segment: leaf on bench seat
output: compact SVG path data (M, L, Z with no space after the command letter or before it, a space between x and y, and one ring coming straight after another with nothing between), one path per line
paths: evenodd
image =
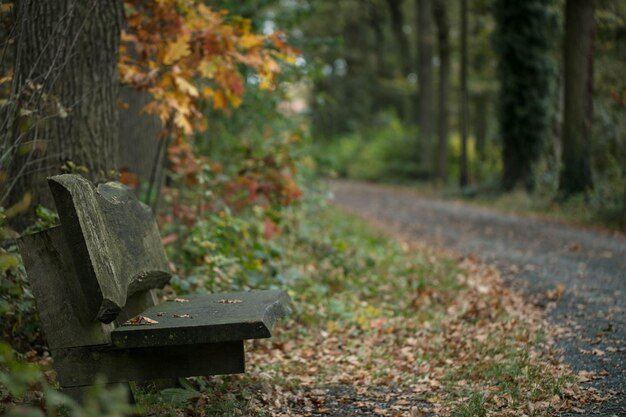
M236 299L221 299L216 302L223 304L235 304L242 303L242 300Z
M146 316L145 316L140 315L130 319L124 323L123 322L123 326L142 325L151 325L158 324L159 322L150 318Z

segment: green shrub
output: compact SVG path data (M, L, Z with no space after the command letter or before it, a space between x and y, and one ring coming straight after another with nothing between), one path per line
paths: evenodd
M111 389L105 389L103 381L100 381L90 389L82 405L51 387L45 374L38 364L26 362L6 343L0 341L0 413L7 416L50 417L64 416L71 417L122 417L136 415L136 409L128 403L128 389L121 385Z
M315 152L321 170L328 174L370 181L415 179L424 175L423 169L420 165L418 155L419 144L417 132L412 128L405 126L394 113L381 113L376 118L372 125L360 132L351 134L334 139L329 143L318 147Z

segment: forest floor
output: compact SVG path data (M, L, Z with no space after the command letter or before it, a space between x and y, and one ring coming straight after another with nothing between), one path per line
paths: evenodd
M626 415L626 238L499 212L474 206L424 197L406 187L376 185L344 181L333 181L334 203L405 238L464 256L477 256L481 261L495 266L509 287L523 294L527 301L545 311L551 323L559 328L555 346L562 350L565 362L570 364L579 376L589 372L589 381L579 378L587 385L610 396L609 400L588 405L582 414L603 416Z
M626 415L626 335L625 304L626 238L502 213L488 209L421 196L410 188L338 181L311 191L295 210L286 212L282 232L265 242L273 251L258 264L266 266L266 277L255 275L259 288L286 288L293 301L293 314L277 326L271 339L246 342L247 374L188 378L182 387L160 390L142 386L135 389L138 410L145 416L207 417L212 416L247 417L351 416L537 417L578 415L615 417ZM8 346L0 343L0 413L16 405L34 405L41 409L46 390L24 378L23 364L6 359ZM20 357L40 364L46 372L35 379L54 384L50 356L32 351ZM100 388L84 406L125 405ZM70 415L112 415L84 409ZM232 280L245 272L233 261ZM14 392L28 391L26 395L5 392L3 384ZM47 416L59 415L49 408Z

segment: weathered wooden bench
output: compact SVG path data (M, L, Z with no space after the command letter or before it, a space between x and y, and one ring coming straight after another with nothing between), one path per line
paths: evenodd
M80 397L84 387L92 385L98 375L103 375L109 383L158 380L190 376L243 373L245 364L243 340L270 337L275 320L289 313L289 297L284 291L274 290L187 296L158 304L156 290L168 283L170 277L168 261L161 243L157 225L149 207L139 202L131 190L119 183L111 182L97 186L82 177L74 175L60 175L48 179L62 225L20 239L19 246L32 288L44 332L51 351L60 386L73 396Z

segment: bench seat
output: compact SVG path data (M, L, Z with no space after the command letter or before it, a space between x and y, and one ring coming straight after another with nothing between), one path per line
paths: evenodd
M289 300L288 295L282 290L259 291L182 296L147 309L140 315L158 323L150 324L124 324L111 332L111 341L113 346L119 348L137 348L163 346L176 346L203 343L215 343L254 339L267 338L272 336L271 331L276 321L290 312L288 306Z

